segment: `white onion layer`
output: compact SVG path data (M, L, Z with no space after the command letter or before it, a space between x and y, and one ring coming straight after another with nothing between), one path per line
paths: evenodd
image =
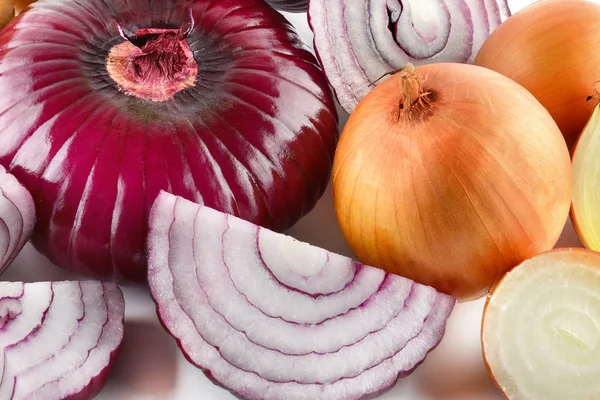
M489 298L483 322L482 339L487 365L498 385L511 400L534 400L595 399L600 398L600 325L600 254L579 250L571 251L567 249L542 254L522 263L504 278Z
M409 373L441 339L455 300L428 287L359 263L262 228L240 219L161 191L152 209L148 242L150 287L164 325L177 340L190 361L207 371L217 381L247 399L353 399L383 390L394 383L398 376Z
M314 35L314 46L328 80L333 88L342 107L350 113L371 88L372 83L386 73L404 66L408 61L414 65L443 62L454 62L471 63L484 41L497 26L511 15L506 0L368 0L357 3L345 0L311 0L308 13L310 25Z
M115 283L65 281L28 283L14 282L0 282L0 371L0 399L40 399L49 400L71 398L90 398L100 389L123 338L124 302L122 292Z
M0 274L6 269L18 254L30 237L34 227L35 221L35 206L32 197L26 188L12 175L8 173L4 167L0 166Z

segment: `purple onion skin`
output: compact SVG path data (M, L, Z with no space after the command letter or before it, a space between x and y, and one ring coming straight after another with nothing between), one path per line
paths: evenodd
M309 0L266 0L272 7L278 10L295 13L306 12L308 9Z
M36 202L37 221L32 238L33 244L55 264L98 277L116 276L141 282L146 280L145 244L148 212L155 198L162 189L280 232L286 229L311 210L326 188L337 138L337 116L329 89L318 63L299 38L290 24L263 1L251 0L84 0L72 3L50 0L36 3L27 11L0 32L0 162L28 188ZM146 101L123 93L108 74L105 61L111 47L124 41L118 26L129 36L142 27L179 28L190 21L190 12L195 24L187 39L199 68L196 86L181 91L165 102Z

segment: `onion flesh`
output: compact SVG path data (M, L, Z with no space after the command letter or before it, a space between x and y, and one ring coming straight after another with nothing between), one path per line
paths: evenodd
M358 5L351 1L343 0L311 0L308 13L310 26L314 33L314 47L329 82L333 88L339 102L346 112L350 113L378 79L387 73L403 66L408 62L416 65L445 62L458 62L471 63L480 47L491 32L511 15L506 0L467 0L463 1L445 0L412 0L406 1L390 0L366 0Z
M0 33L0 106L0 162L24 184L34 196L38 220L31 242L55 264L101 277L117 276L140 281L146 280L145 244L148 212L157 193L163 189L278 231L288 228L311 209L327 187L338 134L334 102L316 59L283 16L265 3L253 0L185 1L157 0L84 0L70 3L59 0L36 2L9 27ZM181 63L176 47L154 45L151 53L146 46L153 43L175 45L183 41L197 68L183 82L158 71L162 58ZM123 73L123 66L144 66L143 72ZM152 96L147 89L164 83L161 96ZM113 63L125 54L140 63ZM177 71L181 65L171 65L163 71Z
M5 168L0 165L0 273L2 273L12 262L19 253L31 235L35 224L35 206L32 197L26 188L12 175L6 172Z
M65 281L28 283L16 282L0 282L0 368L0 399L43 399L48 400L71 399L88 399L94 397L102 388L123 339L124 302L121 290L115 283L104 283L97 281Z
M189 361L208 372L217 382L246 399L354 399L384 390L417 366L441 339L455 299L433 289L337 255L162 191L154 204L150 217L149 250L149 283L160 317L168 331L176 338Z
M600 105L596 105L590 118L583 130L578 140L572 156L573 172L573 196L571 214L573 225L579 238L585 247L600 252L600 232L598 228L600 221L599 201L600 197L600 186L597 178L600 173L600 131Z
M490 374L506 397L512 400L531 400L596 399L600 392L600 382L597 377L600 372L600 261L599 253L579 249L559 249L536 256L524 262L506 275L494 289L487 301L484 313L482 331L482 342L485 360Z

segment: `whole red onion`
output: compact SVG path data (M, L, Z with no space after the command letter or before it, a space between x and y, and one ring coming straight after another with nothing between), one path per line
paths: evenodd
M0 163L24 183L34 197L38 221L31 241L56 264L102 276L115 275L137 280L145 280L146 266L145 243L149 207L162 189L275 230L287 229L312 208L327 186L337 135L337 118L330 93L318 64L287 21L264 2L253 0L82 0L75 2L47 0L35 3L29 11L18 16L0 35Z

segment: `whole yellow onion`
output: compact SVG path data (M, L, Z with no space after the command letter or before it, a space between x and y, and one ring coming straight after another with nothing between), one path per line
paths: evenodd
M499 73L473 65L445 63L413 67L409 65L373 89L360 103L350 117L342 133L334 160L333 181L334 204L341 229L354 252L363 262L409 278L465 300L483 295L507 271L529 257L552 248L558 239L569 213L572 181L569 152L560 130L544 107L524 88Z

